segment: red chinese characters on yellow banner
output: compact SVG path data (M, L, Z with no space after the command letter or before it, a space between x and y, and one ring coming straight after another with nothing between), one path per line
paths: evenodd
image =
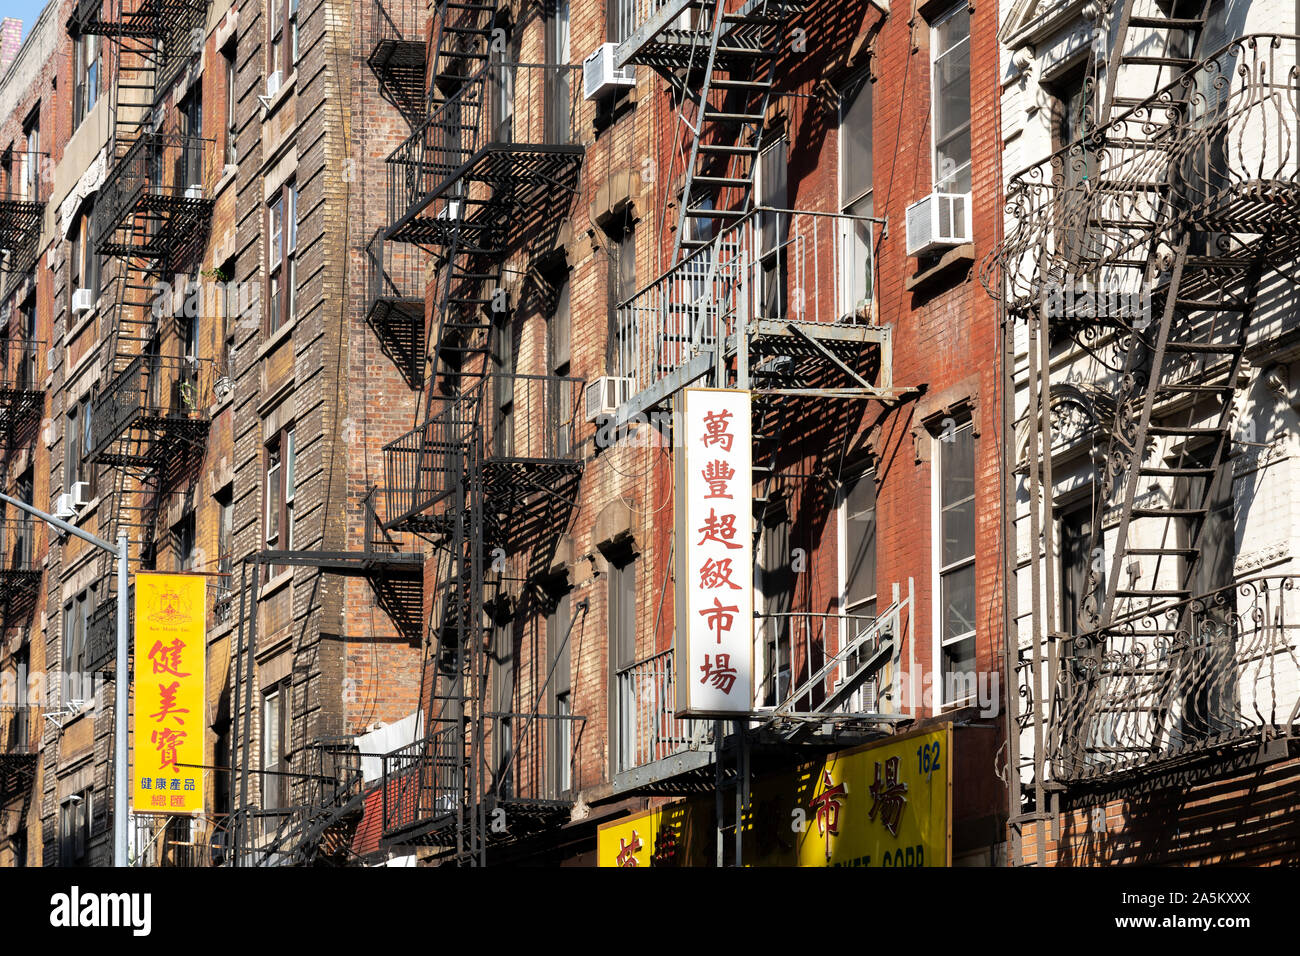
M140 573L135 578L135 618L132 793L135 813L198 814L203 813L203 742L205 726L205 579L199 576Z

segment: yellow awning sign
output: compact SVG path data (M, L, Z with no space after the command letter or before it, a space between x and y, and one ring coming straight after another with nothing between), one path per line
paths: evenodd
M639 813L599 827L597 833L597 865L601 867L675 867L708 865L704 846L694 827L711 825L710 807L712 799L705 801L679 801Z
M203 813L203 777L205 720L205 607L206 579L200 576L138 573L135 580L135 621L132 792L134 812L189 815Z

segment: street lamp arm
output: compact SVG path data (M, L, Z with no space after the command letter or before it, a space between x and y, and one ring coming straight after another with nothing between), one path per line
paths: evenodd
M118 547L67 522L8 495L0 493L0 501L10 504L50 524L60 530L80 538L118 557L119 551Z

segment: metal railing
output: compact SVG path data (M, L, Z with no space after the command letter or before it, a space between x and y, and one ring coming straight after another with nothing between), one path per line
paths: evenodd
M460 722L449 722L423 739L404 746L382 757L382 821L385 834L422 824L455 818L465 799L466 783L464 777L465 735Z
M582 786L580 766L575 760L578 742L586 717L556 714L495 712L484 714L484 747L489 755L486 785L489 798L501 801L536 803L571 803L571 795Z
M366 248L367 266L367 312L373 322L390 312L418 309L422 319L425 298L427 255L423 250L410 244L383 240L382 230L371 239Z
M674 651L670 649L646 658L616 673L616 695L618 738L616 745L618 772L654 763L687 750L696 749L711 739L713 721L684 719L675 717L676 692L674 681Z
M1296 231L1300 165L1300 76L1296 70L1300 36L1248 35L1230 42L1145 100L1011 178L1004 199L1008 234L984 262L980 274L986 288L1016 313L1035 309L1051 289L1087 277L1093 286L1136 291L1145 279L1147 246L1195 221L1200 229L1220 232L1224 249L1248 247L1252 235Z
M41 383L47 370L45 364L46 343L32 340L0 337L0 397L11 397L6 393L19 393L36 392L42 390Z
M9 152L3 154L4 163L0 165L0 264L6 272L27 272L34 264L43 211L47 199L50 170L46 168L49 161L48 154L34 151Z
M39 570L35 562L35 541L36 525L32 518L14 518L0 521L0 572L9 573L25 573Z
M1062 648L1062 664L1048 723L1048 755L1054 779L1072 780L1120 773L1232 746L1295 736L1300 715L1300 598L1295 575L1257 576L1209 593L1123 619L1099 632L1074 637Z
M538 147L570 147L579 142L577 131L581 77L578 66L488 62L443 103L387 158L389 223L400 224L420 214L436 198L454 201L467 193L464 178L474 159L490 148L526 147L537 159ZM511 178L516 186L528 176L545 183L553 173L536 167L527 172L493 170L493 179Z
M776 320L818 324L870 324L874 315L876 219L865 217L758 207L617 307L617 374L632 378L634 394L645 391L704 355L712 353L717 343L734 334L740 324L756 320Z
M533 461L577 461L577 431L584 381L579 378L492 372L481 386L489 412L483 416L486 459L523 459Z
M431 415L421 425L385 446L383 450L386 480L384 491L387 525L394 525L431 509L458 488L472 430L477 423L478 393L474 392L463 396L433 399L430 404Z
M206 187L219 177L224 158L211 139L177 134L151 133L139 136L110 170L96 202L94 221L94 245L101 254L130 255L140 250L124 247L125 238L116 234L131 222L130 212L144 202L154 217L146 234L134 238L143 247L161 253L151 241L166 234L160 215L181 213L193 206L210 202Z
M422 49L427 42L426 31L429 19L428 4L425 0L374 0L372 7L373 19L373 42L377 45L384 43L418 44Z
M186 422L205 422L214 397L215 370L210 362L175 356L144 355L133 358L94 401L93 416L95 427L93 455L98 456L122 438L129 429L146 419L152 427L164 426L167 421Z

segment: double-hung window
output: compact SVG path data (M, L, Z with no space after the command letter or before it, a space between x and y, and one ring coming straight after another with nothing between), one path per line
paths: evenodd
M940 689L935 695L942 705L957 703L973 696L976 628L976 578L975 567L976 521L974 437L970 420L959 425L947 420L943 429L934 441L933 545L936 588L935 613L935 680Z
M264 810L286 807L289 793L287 777L290 728L290 703L291 697L290 682L286 679L274 685L266 691L263 697L262 720L262 764L263 776L262 789Z
M90 835L93 804L93 791L88 788L70 797L60 805L59 820L59 862L61 866L85 866Z
M841 96L839 122L839 205L843 217L840 230L840 315L865 315L869 319L874 275L872 223L861 218L874 216L873 169L873 93L869 79L864 76L849 83Z
M933 173L934 191L944 193L970 193L971 187L970 12L965 0L938 18L931 27L933 138Z
M264 516L265 544L268 550L294 550L294 509L296 486L296 444L294 427L289 426L278 433L265 449L265 512Z
M83 34L74 44L74 51L73 130L77 127L93 108L99 96L101 80L100 38L92 34Z
M269 259L268 321L267 334L273 333L296 317L296 243L298 196L296 184L291 181L284 185L271 203L268 211Z
M299 0L272 0L270 12L269 27L271 34L269 71L281 73L282 78L290 75L296 67L299 54L299 37L298 24Z
M844 484L840 498L841 605L845 616L840 632L843 647L847 647L872 626L877 615L877 537L875 473L869 470L858 473ZM875 681L860 684L851 696L846 708L852 713L876 710ZM873 646L864 646L845 655L840 677L843 682L853 677L864 662L872 656Z

